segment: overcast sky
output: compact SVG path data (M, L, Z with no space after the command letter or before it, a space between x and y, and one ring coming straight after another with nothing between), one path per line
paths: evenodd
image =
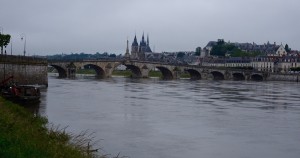
M143 32L149 33L150 39L150 45L156 52L169 51L192 51L199 46L203 48L209 41L221 38L226 41L237 42L254 42L258 44L268 43L266 42L281 44L279 43L288 44L293 49L300 50L300 0L1 0L0 5L0 26L4 32L12 35L13 49L13 54L22 54L24 43L20 40L20 34L25 33L27 42L27 52L30 55L46 55L62 53L78 53L83 52L88 53L105 52L120 54L124 54L126 49L126 43L127 37L131 46L135 33L140 41Z

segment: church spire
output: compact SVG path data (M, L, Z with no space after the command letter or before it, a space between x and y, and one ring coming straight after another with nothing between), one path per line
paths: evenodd
M126 53L129 53L129 48L128 44L129 42L127 38L127 44Z
M144 33L143 31L142 42L146 41L144 39Z
M135 33L134 42L137 42L136 34Z
M132 46L138 46L138 42L137 41L136 35L135 34L134 40L132 44Z
M147 34L147 46L149 46L149 34Z

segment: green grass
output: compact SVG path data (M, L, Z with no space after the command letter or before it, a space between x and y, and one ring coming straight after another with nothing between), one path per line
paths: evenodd
M112 72L112 75L115 76L119 76L130 77L132 74L133 73L129 70L119 71L121 70L116 70Z
M180 76L180 78L191 78L190 74L186 72L184 74L183 72Z
M87 140L81 136L73 136L69 134L63 129L56 128L52 127L47 129L48 121L46 118L30 113L22 107L8 101L7 101L0 97L0 157L3 158L80 158L105 157L103 156L97 156L93 154L90 154L86 151L88 150L86 146Z
M96 74L95 70L93 69L78 69L76 73L79 74Z
M162 73L159 71L151 71L153 70L149 71L149 77L156 77L161 78L162 77Z

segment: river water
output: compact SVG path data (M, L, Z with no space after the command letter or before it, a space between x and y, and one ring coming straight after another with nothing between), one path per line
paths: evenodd
M101 80L97 80L90 77L79 77L75 80L59 79L49 75L49 88L43 91L42 101L38 112L48 117L49 121L61 127L68 126L67 130L73 133L77 133L87 130L94 133L94 140L99 140L97 147L101 147L101 152L115 156L120 152L120 155L132 158L181 158L185 157L224 158L299 158L300 152L300 91L298 83L288 82L204 81L177 80L167 81L155 78L147 79L136 79L117 77Z

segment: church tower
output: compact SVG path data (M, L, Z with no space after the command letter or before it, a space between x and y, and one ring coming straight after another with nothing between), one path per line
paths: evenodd
M143 32L142 41L141 39L140 44L139 53L144 53L146 51L147 45L145 41L144 34Z
M137 39L135 34L134 40L131 47L131 54L130 58L134 59L145 60L145 56L146 52L149 53L151 53L152 52L150 47L149 40L149 36L147 33L147 40L145 40L145 37L143 32L142 38L140 42L140 44L138 44Z
M139 45L138 44L137 39L135 34L134 40L131 47L131 58L136 59L134 58L138 58Z

